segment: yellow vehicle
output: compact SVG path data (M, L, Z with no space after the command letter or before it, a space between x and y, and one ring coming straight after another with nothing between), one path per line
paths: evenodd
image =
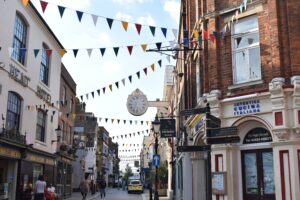
M136 192L143 193L143 186L140 180L135 179L135 180L133 179L131 180L129 180L128 189L128 193Z

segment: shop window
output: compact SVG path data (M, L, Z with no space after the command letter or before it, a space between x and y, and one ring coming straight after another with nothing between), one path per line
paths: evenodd
M20 96L17 94L13 92L9 92L8 95L7 115L6 118L6 129L9 130L13 129L14 128L17 130L19 130L20 122L21 104L22 100Z
M42 111L44 110L39 109L37 113L37 120L36 135L36 139L42 142L45 142L46 130L46 112Z
M22 64L24 65L25 61L26 44L27 30L27 24L24 19L20 14L17 14L15 18L14 32L13 43L13 48L12 57Z
M41 165L35 164L37 165L33 165L33 184L34 182L33 187L35 187L35 184L38 179L39 176L42 175L43 175L43 166Z
M253 17L248 17L239 21L233 25L233 32L232 37L233 47L232 51L233 59L233 75L234 81L233 79L234 84L238 84L257 80L261 80L261 66L260 49L260 45L258 24L258 20L257 16L251 16Z
M46 50L49 49L45 44L43 44L42 55L41 63L40 68L40 81L41 81L46 85L48 86L49 73L50 61L50 57L48 55Z

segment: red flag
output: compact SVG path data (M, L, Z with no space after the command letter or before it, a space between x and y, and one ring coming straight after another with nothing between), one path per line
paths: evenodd
M203 32L204 38L205 39L207 40L208 38L208 32L206 31Z
M127 46L130 56L131 55L133 47L134 46Z
M46 49L47 56L50 57L51 57L52 53L52 49Z
M41 1L40 2L42 9L43 13L44 13L47 7L48 3L49 2Z
M135 24L135 26L138 32L139 35L141 30L142 25L140 24Z
M145 74L146 76L147 74L147 68L144 68L143 70Z
M210 34L210 39L213 43L215 41L215 37L214 34Z

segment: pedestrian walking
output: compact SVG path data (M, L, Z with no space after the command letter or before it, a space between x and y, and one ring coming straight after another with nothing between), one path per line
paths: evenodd
M80 191L82 195L82 200L85 200L87 196L89 188L89 184L87 178L83 179L85 180L82 180L79 186Z
M103 178L100 183L100 195L101 199L105 199L106 193L105 188L106 190L106 182Z
M45 196L44 193L46 186L46 182L44 181L44 177L43 175L39 175L38 179L35 184L35 192L34 199L37 200L44 200Z

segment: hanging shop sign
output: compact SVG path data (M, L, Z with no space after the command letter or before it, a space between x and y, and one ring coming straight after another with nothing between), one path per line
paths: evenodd
M176 137L175 124L175 119L161 119L160 122L160 129L161 137Z
M22 86L27 87L30 80L30 78L25 75L21 72L20 71L18 68L11 64L10 63L10 67L9 76L17 82L21 84Z
M36 95L40 98L48 103L51 103L51 95L45 91L42 87L38 86L37 87Z
M257 113L261 111L261 107L260 102L259 100L249 100L251 101L247 101L236 103L233 106L234 111L234 115L237 116L248 114Z
M272 142L272 137L268 130L267 130L263 128L255 128L251 130L250 130L245 137L243 143L246 144L259 143L268 142Z

